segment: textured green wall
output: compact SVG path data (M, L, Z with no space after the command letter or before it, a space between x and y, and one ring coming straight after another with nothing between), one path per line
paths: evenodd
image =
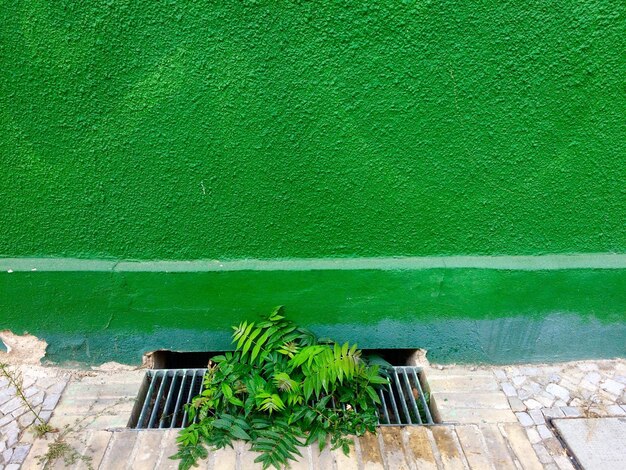
M439 2L430 1L344 2L231 1L211 2L95 1L3 1L0 10L0 180L2 224L0 256L43 256L151 259L213 259L423 255L625 252L626 110L626 9L623 1Z
M88 1L0 0L0 327L35 334L49 341L48 358L59 360L138 362L142 352L159 348L189 350L226 348L228 326L283 303L297 320L323 334L358 341L362 347L426 347L435 361L518 361L626 355L626 8L624 1L350 1ZM128 260L184 260L183 264L124 263ZM198 262L204 259L235 260L227 266Z

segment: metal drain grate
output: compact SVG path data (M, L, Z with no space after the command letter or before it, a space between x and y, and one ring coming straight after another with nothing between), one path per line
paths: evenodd
M186 427L189 423L187 414L183 405L190 403L194 397L200 393L206 369L163 369L161 370L148 370L141 387L129 423L129 427L137 429L176 428Z
M203 380L206 369L159 369L147 371L130 418L129 427L136 429L157 429L185 427L190 424L184 406L201 392ZM389 426L434 424L429 405L421 383L422 371L419 367L399 366L387 370L391 385L378 391L383 405L378 410L380 426Z
M424 392L421 382L426 383L421 368L412 366L395 366L390 369L386 369L390 382L389 386L378 391L383 405L379 410L379 425L384 426L435 424L429 406L429 398Z

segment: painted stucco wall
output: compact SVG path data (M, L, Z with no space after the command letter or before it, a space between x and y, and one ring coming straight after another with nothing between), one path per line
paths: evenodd
M468 1L343 2L241 1L205 2L95 1L5 1L0 11L0 128L2 232L0 255L151 259L209 259L617 252L625 252L626 108L626 8L621 1L533 2Z
M435 360L500 362L626 355L626 3L612 0L504 2L496 1L200 1L194 2L5 0L0 6L0 328L32 333L49 341L48 356L53 360L138 362L143 351L161 348L188 350L227 348L229 325L284 303L294 318L321 333L369 347L427 347ZM162 264L161 260L183 260L181 265Z

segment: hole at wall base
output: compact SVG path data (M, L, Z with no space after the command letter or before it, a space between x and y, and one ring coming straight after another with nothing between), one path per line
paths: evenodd
M143 364L150 369L187 369L206 368L210 358L224 353L218 351L188 352L161 350L157 350L144 355Z
M206 368L210 358L225 353L222 351L200 351L202 352L184 351L156 350L145 354L143 358L143 363L147 368L154 369L185 369ZM363 350L363 356L378 356L393 366L407 366L424 365L425 352L420 349L415 349L405 348L403 349L367 349Z

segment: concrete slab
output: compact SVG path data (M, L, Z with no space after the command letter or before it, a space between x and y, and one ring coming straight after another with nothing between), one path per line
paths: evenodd
M623 470L626 466L626 418L572 418L568 419L553 419L552 423L574 456L585 470Z

